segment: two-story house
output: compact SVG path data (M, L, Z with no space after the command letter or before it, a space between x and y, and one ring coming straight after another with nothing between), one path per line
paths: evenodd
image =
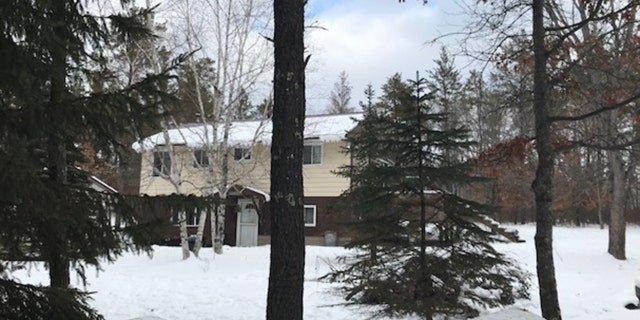
M270 167L271 121L261 121L238 121L231 124L228 137L228 165L224 164L219 148L214 152L212 141L222 141L224 132L219 128L215 130L212 126L199 124L186 125L150 136L133 147L142 154L140 194L154 195L178 193L199 195L224 192L226 200L225 245L252 246L269 242L270 221L267 203L270 199ZM350 163L350 157L343 152L345 134L355 126L355 119L362 119L362 114L308 116L305 121L303 162L305 235L308 244L323 244L325 232L336 230L335 219L328 211L330 203L350 186L348 179L335 175L335 170ZM198 216L190 213L187 217L189 233L194 235L198 222ZM168 232L168 238L178 239L178 231L176 227ZM228 178L225 186L220 186L225 171ZM205 236L205 245L211 240Z

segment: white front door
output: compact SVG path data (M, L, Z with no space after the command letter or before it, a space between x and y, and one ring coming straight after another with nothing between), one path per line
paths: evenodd
M237 225L237 234L236 245L242 247L255 246L257 245L258 231L258 218L257 211L253 203L250 199L238 199L238 208L239 206Z

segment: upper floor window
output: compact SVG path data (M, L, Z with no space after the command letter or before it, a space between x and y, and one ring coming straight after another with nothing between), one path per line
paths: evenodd
M317 211L317 207L314 205L305 205L304 208L304 223L305 227L315 227L316 225Z
M320 144L314 144L312 145L304 145L303 154L303 164L306 165L318 164L322 164L322 145Z
M209 157L205 149L195 149L193 153L194 159L193 165L195 168L208 167L209 165Z
M236 147L234 150L233 159L237 161L244 160L250 160L251 158L251 150L250 148Z
M153 153L153 169L152 176L169 176L171 173L171 165L172 167L170 151L166 150L154 150Z

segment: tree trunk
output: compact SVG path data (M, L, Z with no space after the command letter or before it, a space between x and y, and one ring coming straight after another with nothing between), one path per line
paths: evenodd
M69 270L70 264L68 259L62 255L67 254L65 253L55 252L58 250L53 250L51 255L47 262L49 267L50 287L66 288L70 286L70 277Z
M202 209L202 210L199 214L198 226L197 230L196 237L192 252L197 257L199 256L199 252L203 245L204 230L205 228L206 223L206 219L208 215L209 210L207 209Z
M182 255L183 260L189 259L190 253L188 243L187 216L183 209L179 209L178 213L178 219L180 234L180 239ZM175 156L175 150L172 143L168 143L168 150L170 157L171 166L167 176L163 176L163 178L167 178L174 187L177 194L182 194L180 177L175 173L176 169L174 168L177 164ZM162 123L162 128L165 141L169 142L170 140L168 132L168 127L167 123L169 123L168 119L164 119Z
M225 205L226 201L226 197L222 196L223 195L221 192L221 202L216 208L215 217L216 215L216 222L215 227L216 229L213 240L214 252L217 254L222 254L223 252L224 235L225 215L226 207Z
M601 189L599 181L598 184L596 188L597 202L597 209L598 221L600 229L604 229L604 223L602 211L602 204Z
M548 85L546 67L547 54L545 47L544 8L544 0L533 0L533 24L534 76L534 108L536 139L536 149L538 157L538 162L535 179L532 186L535 195L536 209L536 228L535 242L537 261L537 269L542 316L548 320L561 320L561 315L558 297L552 246L553 218L551 208L553 197L554 154L551 142L551 124L549 118Z
M266 316L267 320L296 319L303 319L303 294L305 249L304 234L302 166L303 136L305 109L304 45L303 41L304 23L304 4L307 0L274 0L274 42L275 52L273 130L271 153L271 199L270 203L271 215L271 254Z
M51 179L54 185L63 185L67 183L67 156L65 142L59 139L58 126L65 124L58 118L65 112L59 109L64 105L64 97L66 90L66 69L67 47L61 42L51 48L51 74L50 103L47 111L50 123L50 132L48 132L48 165ZM63 223L55 223L56 229L50 236L50 251L46 257L49 270L50 283L51 287L67 288L70 283L69 269L70 265L67 250L67 226ZM64 39L66 1L57 1L53 7L54 32L59 35L59 39ZM52 212L54 219L65 213Z
M424 173L424 157L423 152L424 148L423 137L421 102L421 80L417 71L416 73L415 91L416 97L416 117L418 132L417 136L418 170L419 185L420 213L420 231L419 276L416 285L416 300L420 303L424 302L428 297L434 295L431 291L432 286L431 277L428 270L427 265L426 225L426 199L424 190L427 186L422 184L427 180ZM434 307L431 302L425 306L425 312L423 315L426 320L432 320L434 313Z
M192 74L195 87L196 100L200 114L200 119L204 125L204 149L208 158L211 159L210 152L211 144L209 140L208 129L206 125L207 121L207 114L202 96L201 87L198 68L196 68L194 59L190 59L187 64ZM203 245L204 230L206 223L206 219L210 210L206 210L201 212L200 211L196 236L196 237L193 249L193 254L197 257L199 256L199 252ZM192 32L193 32L191 16L191 11L187 9L187 43L189 52L193 52L194 50L192 42ZM206 195L211 195L212 188L210 183L211 177L207 176L207 182L205 192ZM204 170L208 173L211 170Z
M624 171L622 161L621 152L617 150L612 150L607 152L609 159L609 164L612 175L612 198L610 212L609 232L608 253L617 259L622 260L626 259L625 250L625 232L626 227L624 214L625 190L625 186Z
M190 255L188 244L188 234L187 227L186 214L183 210L179 210L178 217L180 229L180 239L181 243L182 259L184 260L189 259Z
M216 227L217 213L220 207L221 206L225 205L221 203L219 204L215 204L214 210L211 212L210 217L210 227L211 237L212 247L214 250L214 257L216 253L215 250L215 244L216 234L217 232Z
M222 152L221 175L219 183L220 197L221 203L218 210L216 211L217 221L217 229L216 238L214 242L214 251L218 254L222 254L225 234L225 226L226 210L225 206L226 202L226 192L229 187L228 185L229 177L229 133L231 126L231 116L229 113L225 119L222 146Z

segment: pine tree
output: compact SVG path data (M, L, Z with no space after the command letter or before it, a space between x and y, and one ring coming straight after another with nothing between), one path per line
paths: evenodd
M119 41L115 35L103 50L108 56L108 66L91 75L88 81L93 91L98 92L116 88L128 87L145 78L147 74L159 73L163 68L167 68L170 62L170 54L165 46L161 45L159 37L143 37L132 39L128 41ZM130 148L121 150L117 159L96 158L98 166L105 169L99 174L100 178L110 183L121 193L129 195L138 195L140 191L140 172L142 156ZM136 135L132 135L128 132L121 132L118 140L124 145L131 145L141 137L152 133L153 127L149 125ZM154 13L143 17L144 24L156 34L166 32L166 25L156 22ZM126 9L134 16L140 8L134 6ZM81 76L77 84L80 88L85 84ZM183 76L179 74L181 81Z
M235 120L249 120L260 119L260 114L257 106L252 105L251 101L248 94L245 89L241 89L238 97L238 101L235 103L236 107L236 111L233 116Z
M462 92L462 85L459 71L455 69L454 61L443 46L440 53L439 59L435 60L436 67L429 72L429 79L427 83L427 87L433 94L432 106L437 112L446 113L447 117L441 124L444 130L451 130L462 125L468 128L470 110L461 104ZM447 161L456 161L461 155L456 153L448 152L446 155Z
M267 98L263 99L263 101L255 106L255 114L251 116L253 117L252 118L260 120L269 119L272 117L273 109L273 96L269 95Z
M339 174L351 180L351 188L343 195L341 203L350 214L346 224L352 231L352 239L346 246L357 249L358 255L344 257L345 267L328 275L329 279L342 282L348 300L354 304L379 304L381 313L394 316L414 314L426 319L432 319L442 316L473 316L478 314L477 308L498 306L513 303L516 298L526 297L528 284L525 274L510 260L490 246L491 235L472 222L481 214L490 214L492 208L470 201L450 192L444 187L453 183L465 185L478 179L468 176L465 163L448 161L445 156L446 150L463 150L471 146L465 130L460 127L444 130L443 122L447 121L448 114L434 111L428 103L433 97L423 93L425 79L418 79L397 88L412 88L408 95L403 91L385 93L399 98L405 104L386 107L404 111L400 114L370 110L347 137L350 147L347 151L354 161L352 165L341 168ZM488 291L496 294L487 295Z
M486 150L492 146L497 144L501 141L500 137L509 136L505 130L508 127L504 120L504 112L500 106L497 92L491 88L485 80L480 72L472 69L463 87L460 103L468 108L468 126L472 132L475 140L478 144L478 151L481 152Z
M429 72L429 76L427 88L434 93L432 104L439 112L449 113L450 115L445 123L449 128L453 128L464 123L463 119L467 111L459 102L462 91L462 86L460 73L455 67L455 61L450 56L445 47L441 47L439 58L435 60L436 67Z
M350 106L351 97L351 93L352 87L349 82L348 77L345 71L342 71L338 77L338 81L334 83L334 87L330 94L330 105L327 110L327 113L332 114L341 114L350 113L356 110Z
M382 94L379 98L379 101L374 105L373 109L377 112L385 113L398 118L406 118L413 115L410 107L412 104L411 95L412 89L409 84L402 80L402 77L400 73L396 73L386 80L388 81L381 87Z
M364 95L365 93L366 102L360 101L359 104L361 108L364 112L368 112L372 110L374 105L373 101L375 97L375 91L372 86L369 82L363 91Z
M213 65L214 61L208 58L199 58L191 57L196 61L192 61L188 64L181 65L178 70L178 84L177 93L180 100L172 113L177 125L181 124L198 122L203 119L210 119L212 115L210 114L201 115L200 100L205 107L205 110L213 110L214 93L211 84L214 80L215 74ZM200 86L200 92L196 91L196 86Z
M91 85L93 80L113 74L107 67L108 49L112 41L124 42L151 37L146 25L150 10L133 10L105 17L92 15L84 1L5 1L0 3L0 13L3 17L0 39L0 51L4 57L0 62L0 253L12 260L42 259L49 271L50 287L23 286L14 280L0 281L0 319L100 319L99 315L86 304L86 295L69 288L71 266L81 278L87 265L99 267L101 261L112 261L126 250L149 250L154 218L139 215L143 211L150 211L150 198L135 198L97 192L90 187L88 174L80 165L85 160L82 145L90 145L101 157L118 159L123 149L130 147L122 142L122 136L138 136L142 129L156 124L163 106L172 104L175 100L166 91L171 69L142 78L125 87ZM173 197L173 206L200 206L204 203ZM111 223L115 214L120 218L120 224Z

